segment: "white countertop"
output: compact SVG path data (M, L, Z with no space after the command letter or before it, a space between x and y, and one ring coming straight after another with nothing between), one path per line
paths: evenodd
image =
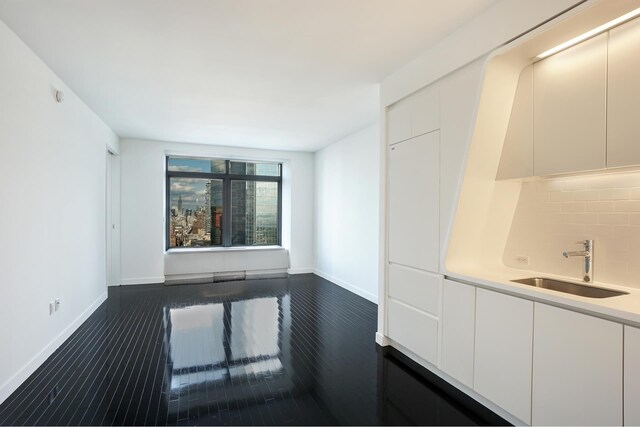
M574 278L564 277L506 267L486 270L468 267L470 268L458 268L446 274L447 278L471 283L482 287L549 304L559 306L635 326L640 326L640 289L630 288L612 284L595 282L587 284ZM605 298L589 298L512 282L514 280L532 277L543 277L561 280L586 285L628 292L628 295Z

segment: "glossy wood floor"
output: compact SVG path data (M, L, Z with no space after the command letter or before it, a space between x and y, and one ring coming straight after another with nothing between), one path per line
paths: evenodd
M375 345L377 306L321 278L308 274L284 279L241 281L202 285L163 286L157 285L111 288L108 299L25 383L0 406L0 425L196 425L370 425L381 424L466 425L504 422L493 414L437 383L430 381L407 367L411 362L383 351Z

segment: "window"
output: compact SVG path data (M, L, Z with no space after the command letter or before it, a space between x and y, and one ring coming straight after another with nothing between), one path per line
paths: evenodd
M282 165L278 163L266 163L232 160L177 157L166 157L167 183L167 248L190 247L218 247L280 245L281 237L281 211Z

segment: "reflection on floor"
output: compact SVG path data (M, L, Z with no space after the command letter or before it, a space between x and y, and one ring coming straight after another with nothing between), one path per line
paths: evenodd
M166 424L253 425L373 425L378 424L467 425L502 422L495 415L455 395L445 393L407 367L408 361L401 362L375 345L377 306L314 275L299 275L284 279L261 280L167 287L159 285L111 288L108 299L52 357L0 406L0 424L7 425L162 425Z

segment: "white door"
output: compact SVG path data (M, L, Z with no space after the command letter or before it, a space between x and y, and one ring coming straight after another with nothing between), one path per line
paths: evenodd
M105 206L106 214L105 230L106 244L106 282L107 286L116 286L120 284L120 249L119 226L120 198L119 191L120 187L119 158L111 152L107 151L106 166L106 202Z
M112 281L112 272L113 268L112 253L113 242L112 235L112 172L113 154L107 150L106 165L106 221L105 226L106 248L106 285L111 287Z

